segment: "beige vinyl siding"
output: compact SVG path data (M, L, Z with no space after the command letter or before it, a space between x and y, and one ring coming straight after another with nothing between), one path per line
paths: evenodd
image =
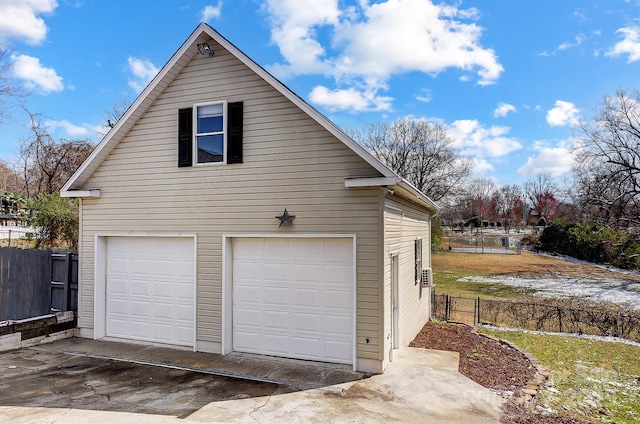
M359 358L381 360L379 320L379 291L380 189L345 189L345 178L379 176L378 172L298 108L231 55L214 45L215 57L204 57L196 54L85 183L84 188L100 188L100 199L83 199L81 291L82 312L79 325L90 329L93 325L93 308L94 238L97 233L197 233L197 340L209 342L221 342L222 322L222 234L355 234L357 239L357 354ZM244 101L244 163L229 165L203 165L184 168L177 168L177 113L179 108L190 107L194 104L217 100ZM296 217L292 229L278 229L279 221L274 217L286 209Z
M395 196L386 196L384 210L385 234L384 297L383 301L385 318L384 347L383 351L387 354L390 348L391 338L391 256L397 254L399 261L399 342L401 346L407 346L430 317L430 289L421 289L419 284L415 285L415 248L414 241L418 238L422 238L422 268L427 268L430 263L430 215L422 208Z

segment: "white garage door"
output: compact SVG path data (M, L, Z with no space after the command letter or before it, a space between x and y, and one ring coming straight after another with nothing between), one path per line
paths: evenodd
M328 239L304 238L239 238L233 240L233 348L237 351L329 362L351 364L353 360L353 302L354 298L353 255L353 239L342 238Z
M106 335L113 337L186 346L193 346L194 342L195 281L194 274L194 243L192 238L132 237L109 237L107 241L106 300Z

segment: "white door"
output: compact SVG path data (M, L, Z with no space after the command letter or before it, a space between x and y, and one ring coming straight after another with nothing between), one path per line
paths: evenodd
M353 238L238 238L233 240L233 305L232 324L233 350L261 354L328 362L351 364L353 360L354 286Z
M195 324L195 297L194 242L192 238L148 237L109 237L107 241L106 274L106 336L144 341L189 346L194 346Z

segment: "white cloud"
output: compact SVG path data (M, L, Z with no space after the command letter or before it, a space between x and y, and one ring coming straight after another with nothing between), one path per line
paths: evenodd
M579 35L575 37L574 42L567 42L563 43L558 46L558 50L565 50L574 47L578 46L583 43L582 42L586 40L586 38L583 34L579 34Z
M472 173L475 175L483 175L494 171L494 167L487 160L480 158L472 158L471 163L472 161Z
M555 101L555 107L551 109L547 112L546 119L547 123L551 126L570 126L577 125L580 111L573 103L560 100Z
M157 74L159 70L153 63L147 60L132 57L128 57L128 63L130 72L133 74L133 79L130 78L128 84L132 88L137 92L141 92L147 85Z
M431 90L424 88L426 89L421 89L415 98L419 101L425 103L429 103L432 99L432 94Z
M533 148L537 150L537 154L528 158L526 163L518 169L518 174L525 176L530 175L543 174L547 173L554 177L562 175L571 171L573 165L575 160L575 155L570 142L563 142L554 147L550 147L545 143L537 142Z
M216 6L210 5L205 6L203 10L202 11L202 16L201 20L204 22L208 22L209 21L213 18L218 18L221 16L222 2L220 0Z
M341 12L338 7L337 0L326 0L322 1L310 0L268 0L265 7L272 19L271 39L279 48L281 53L289 65L276 65L273 70L284 78L289 75L313 73L324 73L329 71L330 67L325 64L322 58L325 54L325 50L316 38L315 27L327 25L335 26L338 22L338 18Z
M345 47L338 61L338 69L348 73L353 73L385 79L394 74L406 72L417 71L434 75L449 68L457 68L466 71L474 71L479 75L479 84L490 84L495 82L503 71L493 50L482 48L479 43L482 32L482 28L474 23L464 23L460 19L469 19L470 15L467 11L444 5L434 5L430 0L388 0L388 1L365 6L362 11L362 18L358 23L352 20L344 22L337 29L335 42Z
M68 136L73 137L84 136L88 136L91 132L89 128L75 125L66 120L50 120L45 122L45 125L53 130L58 128L62 128Z
M354 88L330 90L322 86L316 86L311 92L309 96L311 101L316 104L327 107L331 111L345 110L354 112L371 111L386 111L391 109L391 105L392 97L377 96L374 92L360 92Z
M37 15L52 13L58 5L56 0L2 0L0 3L0 38L13 38L24 39L27 43L36 45L41 43L46 38L47 28L43 19Z
M458 148L462 155L470 157L501 157L517 150L521 149L522 145L516 138L506 137L511 128L502 126L493 126L486 128L480 124L477 120L457 120L450 125L448 129L448 133L454 140L454 147Z
M618 42L605 53L606 56L611 57L617 57L623 55L628 55L627 63L629 63L640 60L640 27L625 27L617 30L617 33L621 33L623 36L623 40Z
M11 59L13 63L13 72L14 76L25 81L25 86L29 89L37 88L46 93L63 91L64 87L62 77L58 76L56 72L53 68L47 68L41 65L38 58L25 55L12 55Z
M450 68L459 69L467 73L462 79L469 79L471 74L476 74L478 85L494 84L504 70L493 50L482 47L480 40L483 28L473 22L464 22L478 17L478 9L460 9L453 6L434 4L429 0L387 0L371 4L366 0L357 1L357 5L341 8L338 0L269 0L265 8L271 19L271 41L278 46L285 62L273 65L270 70L281 78L304 74L320 74L334 77L339 90L346 85L358 84L365 91L378 91L386 89L389 79L394 75L411 72L421 72L434 76ZM371 104L368 109L377 107Z
M496 117L505 117L511 112L516 112L516 108L512 105L507 103L502 102L498 104L498 106L494 111L493 116Z

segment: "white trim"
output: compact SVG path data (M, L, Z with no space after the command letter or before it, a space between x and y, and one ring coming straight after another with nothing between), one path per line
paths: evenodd
M353 352L352 361L352 367L355 372L357 368L357 234L320 234L316 233L298 234L264 233L251 233L247 234L239 233L222 234L222 237L222 315L222 355L232 353L233 345L233 316L232 305L233 287L232 264L233 259L232 248L232 240L235 238L288 238L292 239L296 238L319 239L323 238L328 239L335 238L352 239L352 281L353 299L352 310L352 348Z
M101 193L100 189L91 189L89 190L76 190L60 191L60 197L64 197L73 198L73 197L80 198L100 198Z
M227 104L228 104L227 100L217 100L215 101L196 103L192 106L193 113L192 120L192 162L193 166L201 166L222 165L227 163L227 151L228 147L227 138L228 134L227 131L228 109ZM199 107L214 105L217 105L222 104L222 114L223 120L222 124L223 150L223 158L221 162L206 162L198 163L198 141L197 122L198 118L197 115ZM204 135L220 134L218 133L201 133Z
M192 344L192 350L196 352L197 344L197 283L198 279L197 274L197 234L191 233L154 233L150 232L142 233L130 232L126 233L118 232L107 232L103 233L96 233L94 237L95 252L94 253L94 324L93 339L101 339L106 337L106 275L107 253L107 239L111 237L152 237L193 239L194 267L194 296L193 300L194 310L193 323L194 321L194 334Z
M403 180L399 177L375 177L373 178L351 178L345 179L345 188L369 187L388 186L396 185Z

